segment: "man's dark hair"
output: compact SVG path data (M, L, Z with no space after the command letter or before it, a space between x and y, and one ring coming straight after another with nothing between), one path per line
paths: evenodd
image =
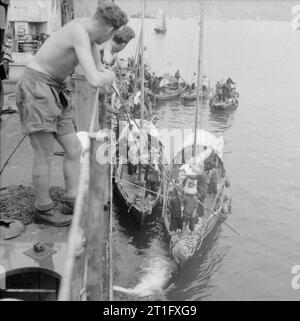
M127 26L123 26L122 28L116 31L113 37L113 41L118 44L126 43L124 44L126 44L135 37L135 33L133 29L131 27Z
M103 4L99 5L95 14L95 18L98 19L103 19L106 23L111 25L114 29L118 29L122 26L126 25L128 21L127 14L123 11L120 8L120 7L115 4L111 2L106 2Z

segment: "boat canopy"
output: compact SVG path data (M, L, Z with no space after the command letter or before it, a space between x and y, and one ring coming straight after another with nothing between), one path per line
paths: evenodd
M149 121L145 120L143 122L143 129L140 128L140 119L135 119L135 121L131 120L129 122L123 129L120 134L119 138L119 142L125 139L130 143L133 143L137 137L143 136L147 137L148 133L151 137L158 139L156 140L160 140L160 134L158 130L155 126L154 124Z
M167 84L171 85L175 85L178 82L176 78L174 76L167 73L166 72L163 76L159 77L158 76L159 81L159 85L162 86L169 85Z
M223 163L224 155L223 157L224 149L224 139L222 136L218 138L218 137L207 131L198 128L197 133L197 146L202 147L206 147L209 149L213 150L218 156ZM185 138L182 146L178 146L175 150L175 155L176 155L184 149L189 148L187 147L192 147L194 143L194 134L190 134L186 139Z
M180 172L182 172L178 175L183 177L199 175L203 172L204 168L204 162L209 156L214 151L223 163L224 158L223 154L224 146L224 141L223 137L218 138L214 135L204 130L198 129L197 132L197 155L191 158L184 164L180 168ZM185 139L182 146L176 150L176 155L175 159L181 156L182 150L192 149L194 142L194 135L192 134Z
M123 129L120 134L119 141L119 145L128 147L128 155L129 159L132 164L136 164L140 161L147 164L150 158L151 162L156 165L157 169L158 169L160 151L160 134L154 124L149 121L143 120L143 129L140 129L140 119L136 119L135 122L132 120L130 120L130 124L127 124ZM148 145L149 141L149 135L151 138L151 149Z

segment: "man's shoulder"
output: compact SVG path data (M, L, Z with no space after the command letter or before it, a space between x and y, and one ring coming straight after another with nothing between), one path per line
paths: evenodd
M88 34L88 32L84 24L77 20L73 20L64 26L64 30L71 38L72 39L76 40L77 39L81 39L84 37L89 37Z

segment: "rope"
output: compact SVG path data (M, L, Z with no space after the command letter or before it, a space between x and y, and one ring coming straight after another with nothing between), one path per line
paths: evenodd
M0 171L0 177L3 172L5 168L8 164L10 160L21 145L24 140L25 139L27 135L23 135L23 136L14 149L11 153L8 158L5 162Z
M113 167L114 166L110 165L110 192L110 214L109 212L110 218L109 237L109 300L113 302L113 255L112 251L113 235L113 188L112 184L113 172ZM110 158L110 164L112 164L112 153L109 154L111 154Z
M208 211L218 219L219 219L219 217L216 213L205 206L206 205L202 203L202 202L197 199L198 204L202 205L204 209L208 210ZM235 230L235 229L225 222L221 222L223 223L235 233L239 236L240 236L240 233ZM221 188L224 186L226 178L224 180ZM218 194L217 193L216 200L217 198L218 197L221 190L220 188L220 190ZM198 195L199 197L199 194Z
M163 197L164 197L164 195L160 193L155 192L148 189L140 186L131 182L128 181L124 179L119 178L115 176L112 176L113 178L118 180L118 182L123 182L129 185L131 185L139 188L140 189L144 190L157 195Z

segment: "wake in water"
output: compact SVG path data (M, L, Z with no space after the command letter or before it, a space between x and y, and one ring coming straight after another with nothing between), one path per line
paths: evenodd
M143 297L151 295L156 292L162 290L178 267L176 265L170 258L164 257L157 256L159 257L154 257L147 260L142 270L142 275L140 283L133 288L125 288L118 286L114 286L114 290L120 292L127 294L136 296Z

